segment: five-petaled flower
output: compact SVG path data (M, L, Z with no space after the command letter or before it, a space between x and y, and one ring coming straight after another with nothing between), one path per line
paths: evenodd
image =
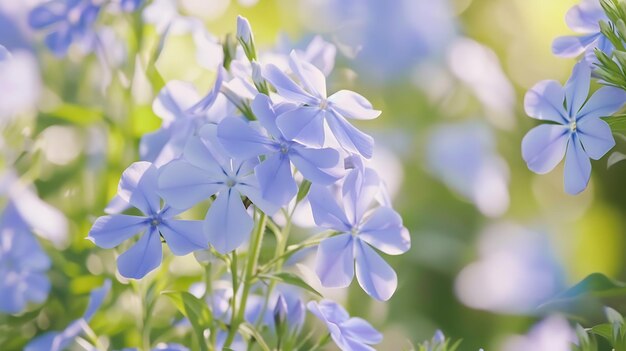
M347 287L353 279L356 270L357 279L364 291L374 298L385 301L393 295L397 286L397 277L395 272L379 255L372 246L387 254L396 255L406 252L410 247L410 239L408 231L402 224L402 218L390 207L382 206L369 210L380 190L380 180L375 172L368 168L355 168L349 172L344 181L342 189L343 205L339 205L329 188L313 184L308 195L315 222L318 226L338 231L339 234L323 240L318 248L316 270L323 287Z
M121 178L118 189L118 194L120 198L141 211L144 215L140 216L121 214L116 214L99 217L94 224L87 237L101 248L111 248L119 245L138 233L143 233L140 239L129 249L118 257L117 263L120 274L125 277L139 279L159 266L162 260L162 250L161 237L162 235L174 255L185 255L195 250L208 249L208 238L203 233L201 221L187 220L179 220L174 218L180 211L166 204L162 208L157 186L157 169L151 162L135 162L125 170Z
M609 125L599 117L609 116L618 111L626 101L626 94L623 90L611 87L602 87L588 99L591 71L587 63L581 62L575 66L571 77L563 88L557 81L543 81L534 86L525 96L525 110L530 117L551 122L536 127L528 132L522 142L522 155L530 170L539 174L549 173L565 156L564 183L566 192L573 194L581 193L586 187L590 178L591 168L590 158L597 160L606 154L615 144Z
M307 304L308 310L328 326L327 327L333 340L342 351L375 351L370 345L381 343L383 337L378 331L365 320L357 317L351 317L344 308L335 302L325 299L319 302L311 301Z

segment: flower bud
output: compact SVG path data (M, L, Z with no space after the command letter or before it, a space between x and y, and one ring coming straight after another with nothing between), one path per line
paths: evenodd
M244 17L238 15L237 22L237 39L242 46L247 57L251 61L256 60L256 50L255 48L254 39L249 21Z

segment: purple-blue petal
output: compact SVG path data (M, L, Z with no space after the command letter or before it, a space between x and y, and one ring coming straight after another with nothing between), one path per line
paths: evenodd
M541 120L547 120L563 124L568 122L568 115L563 106L565 98L565 93L563 88L557 81L547 80L538 83L525 94L524 104L526 113L531 117Z
M598 118L587 118L577 124L578 137L579 137L585 151L590 158L597 160L601 158L610 150L615 146L615 141L610 127L606 122Z
M255 168L255 173L257 177L261 191L262 197L266 200L279 206L287 205L297 194L298 188L292 174L291 164L288 156L283 153L279 152L270 156Z
M341 288L349 286L353 279L354 275L354 240L350 234L341 234L322 241L318 248L316 260L316 271L321 283L324 287L335 288Z
M236 190L231 188L220 193L209 209L204 224L204 231L208 236L210 244L220 253L225 254L230 252L236 249L244 243L249 237L254 225L253 221L243 205L240 195Z
M574 195L580 193L586 188L590 178L591 170L591 164L589 158L584 149L577 135L573 134L568 143L564 171L564 186L567 193Z
M593 94L578 113L577 122L579 122L586 118L603 117L610 116L621 109L626 101L626 92L621 89L612 87L602 87Z
M376 299L382 301L387 301L393 294L397 287L397 275L390 265L376 252L366 243L357 239L356 246L356 271L357 279L360 285L367 294Z
M184 160L176 160L160 168L158 180L159 192L167 204L175 208L186 209L191 207L197 203L208 199L223 187L216 175L203 169L197 167Z
M326 115L326 120L333 134L343 149L344 149L352 153L357 153L368 159L372 157L374 146L374 141L372 137L362 132L352 125L342 117L333 112Z
M146 233L130 248L119 256L117 260L118 269L121 275L127 278L141 279L147 274L158 267L162 260L162 248L159 234L153 227Z
M315 107L300 107L293 110L288 111L278 116L277 121L278 127L286 139L290 140L294 140L311 147L322 147L325 141L324 122L324 116L326 112Z
M173 254L178 255L185 255L191 252L199 250L208 249L208 242L209 240L203 229L203 221L187 220L166 220L159 226L159 230Z
M137 234L148 228L149 225L147 217L143 217L120 214L113 214L115 215L100 216L94 223L88 235L88 239L95 243L99 247L107 249L115 247Z
M276 123L277 114L273 107L270 99L267 95L263 94L257 94L257 95L251 104L251 108L253 113L260 123L262 127L268 131L270 135L279 140L283 136L278 127Z
M565 98L570 119L571 118L575 117L587 99L589 92L589 88L591 80L591 69L586 62L580 62L575 65L571 76L565 85Z
M264 78L274 86L280 95L286 99L296 102L305 104L314 105L318 103L318 99L303 89L277 67L272 64L270 64L264 67L263 74Z
M124 171L118 186L118 195L127 202L140 210L147 215L156 214L160 208L160 199L157 192L158 188L157 179L158 172L155 166L149 162L141 161L132 164Z
M339 152L331 148L314 149L305 147L300 145L293 144L289 156L291 161L304 178L314 183L322 185L330 185L336 182L342 175Z
M337 204L337 200L326 186L321 186L316 184L312 184L308 197L311 207L313 216L316 224L321 227L342 231L350 231L352 226L343 209Z
M363 225L358 236L362 240L386 254L395 255L401 254L409 250L411 245L409 233L402 223L402 219L398 213L389 207L380 207L371 214Z
M377 118L382 112L378 110L374 110L370 102L366 98L355 92L347 90L340 90L329 97L328 100L334 110L335 110L341 115L346 118L366 120Z
M274 142L270 139L251 127L247 122L239 118L231 117L221 121L217 128L217 135L222 145L233 158L246 159L256 157L268 153L271 146Z
M566 126L558 125L544 124L531 129L522 140L522 155L527 164L528 168L532 171L539 174L544 174L550 172L564 157L569 136L569 128Z

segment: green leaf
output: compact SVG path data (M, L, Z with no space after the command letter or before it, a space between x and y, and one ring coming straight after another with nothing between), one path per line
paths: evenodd
M626 132L626 115L616 115L618 116L608 117L604 117L603 120L608 123L610 127L613 132Z
M248 323L243 323L240 327L241 332L249 336L255 340L259 346L263 351L271 351L270 347L268 345L262 336L256 328Z
M263 279L267 279L274 280L284 283L296 286L304 289L322 298L322 295L307 283L295 274L288 272L281 272L277 273L258 276Z
M606 323L604 324L596 325L590 329L590 332L604 338L608 341L612 341L613 329L613 328L612 324Z
M557 296L556 299L570 299L585 296L603 297L626 296L626 283L620 282L612 279L600 273L592 273L581 281L572 287Z
M101 110L93 108L66 103L59 105L56 109L46 113L48 115L52 117L62 119L66 121L70 122L74 124L87 125L103 120L103 114Z
M188 318L198 339L200 347L202 351L207 351L208 349L206 341L204 337L204 331L210 327L212 322L212 315L205 302L197 298L188 292L170 291L165 291L160 294L169 297L176 307L184 316Z
M309 192L311 186L311 182L305 179L300 186L300 187L297 194L297 201L298 203L304 199Z

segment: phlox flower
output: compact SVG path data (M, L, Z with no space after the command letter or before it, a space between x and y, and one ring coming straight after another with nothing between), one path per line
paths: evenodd
M319 302L311 301L307 304L308 310L328 326L327 327L333 340L342 351L371 351L376 350L369 345L381 343L383 336L365 320L357 317L350 317L346 310L340 305L330 300L325 299Z
M567 351L571 350L577 339L574 331L565 317L558 315L551 315L546 318L532 327L528 334L524 336L514 336L507 339L501 349L505 351L525 351L529 350L538 351Z
M323 240L319 246L317 253L316 272L323 286L328 287L347 287L353 279L356 270L357 280L365 292L376 299L386 301L393 295L397 286L397 276L392 267L383 260L373 247L387 254L396 255L406 252L410 247L409 231L403 226L401 216L390 207L382 206L369 210L380 190L380 181L376 173L368 168L355 168L348 173L342 187L342 205L338 204L336 198L327 187L313 184L308 195L315 222L318 226L339 232L339 234Z
M614 48L609 39L602 34L599 23L602 21L608 22L609 20L601 6L599 0L581 0L581 2L573 7L567 12L565 20L568 26L574 31L583 35L579 36L565 36L557 38L553 43L552 50L555 55L562 57L576 57L583 53L588 64L591 64L597 61L594 50L597 48L609 55Z
M147 162L136 162L127 168L122 175L118 189L119 197L142 212L142 216L116 214L99 217L95 222L89 233L88 238L98 246L104 248L112 248L118 245L139 233L143 234L137 242L129 249L118 257L117 263L120 274L128 278L140 279L160 265L162 258L161 236L165 240L174 255L185 255L193 251L208 248L208 238L203 234L201 221L183 220L173 219L180 211L168 205L161 207L160 200L157 190L157 170L155 166Z
M265 67L264 76L277 90L279 95L291 102L299 104L297 108L282 114L276 119L278 127L286 138L314 147L320 147L324 145L325 138L324 125L324 120L343 149L353 153L357 153L367 158L372 158L374 142L372 137L362 132L348 122L345 118L367 120L377 118L381 112L373 109L371 103L362 96L354 92L346 90L341 90L328 97L326 89L326 79L323 73L315 66L300 59L296 53L292 52L290 56L289 65L294 76L298 78L298 84L274 65L270 64Z
M66 349L71 345L75 338L80 335L93 316L101 306L111 287L111 280L106 280L102 286L91 291L88 306L83 316L69 324L67 328L60 332L49 332L37 337L28 343L24 349L26 351L61 351Z
M14 314L23 311L29 303L40 303L46 301L50 288L50 283L46 273L50 267L50 260L41 247L18 212L13 203L9 201L0 218L0 312Z
M189 137L193 135L200 126L208 121L207 112L216 100L218 96L222 82L222 70L218 70L217 78L212 89L205 97L201 98L191 83L179 81L170 81L161 90L153 103L153 112L163 120L161 128L156 131L143 136L140 143L139 151L143 160L153 162L156 166L160 166L180 156Z
M59 57L65 56L70 46L73 42L88 39L93 35L92 27L98 16L102 6L99 2L88 0L52 0L43 3L34 8L30 13L28 19L29 24L32 28L44 30L48 32L44 40L47 47L51 50L53 54Z
M581 62L574 67L572 75L563 88L558 82L549 80L538 83L525 96L525 111L531 117L552 122L538 126L528 132L522 142L522 155L530 170L539 174L550 172L565 156L564 183L566 192L573 194L581 193L586 187L590 178L591 168L590 158L597 160L606 154L615 144L610 127L600 117L609 116L618 111L626 101L626 92L612 87L602 87L588 98L591 70L587 63Z
M266 95L258 94L251 105L252 110L261 125L269 135L264 134L242 119L238 118L226 118L218 126L217 132L220 142L230 154L239 159L248 159L264 155L265 159L255 167L255 173L257 177L263 198L275 204L286 205L293 199L299 189L292 173L292 164L302 173L305 178L315 183L330 185L340 178L338 167L340 157L338 152L332 148L313 149L294 141L287 140L276 124L277 113L270 100Z
M270 216L278 210L278 205L264 200L261 195L261 190L253 170L256 162L229 158L217 138L217 126L208 123L198 131L198 135L190 138L184 150L182 158L171 162L161 168L159 178L159 191L168 204L177 208L186 209L201 201L206 200L216 195L207 213L204 223L204 230L210 242L219 253L227 253L237 248L244 243L253 229L254 223L241 198L245 196L256 206Z

